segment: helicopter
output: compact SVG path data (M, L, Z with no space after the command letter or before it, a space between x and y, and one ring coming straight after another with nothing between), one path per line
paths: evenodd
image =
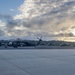
M40 44L43 40L42 39L42 35L39 39L38 37L36 38L40 40L36 43L29 42L25 42L26 44L26 46L35 46L40 45Z

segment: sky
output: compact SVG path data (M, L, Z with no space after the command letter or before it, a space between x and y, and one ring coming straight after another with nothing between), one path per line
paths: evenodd
M71 41L75 41L75 0L0 0L0 37L1 35L0 39L3 38L15 38L13 37L18 38L16 37L22 38L26 38L30 39L33 38L33 39L41 36L45 39L51 40L53 39L58 40Z

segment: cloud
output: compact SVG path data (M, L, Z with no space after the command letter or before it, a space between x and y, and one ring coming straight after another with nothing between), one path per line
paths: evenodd
M1 14L0 12L0 19L6 19L7 20L12 18L12 16L4 14Z
M11 11L16 11L13 9L8 9Z
M5 34L3 30L0 30L0 36L4 36L4 34Z
M71 32L67 33L60 33L55 35L55 36L60 37L74 37L73 33L69 33Z
M71 28L74 27L74 18L73 18L75 10L75 1L73 0L62 0L64 1L60 0L45 0L47 1L43 0L35 0L37 1L33 0L25 0L23 4L20 6L19 11L20 9L20 14L17 15L13 18L17 20L22 20L22 24L24 27L28 27L30 29L35 30L35 27L39 32L40 30L41 34L40 34L41 36L43 32L43 34L46 33L49 35L51 34L52 35L53 33L53 36L55 32L63 31L64 32L63 34L66 34L64 33L69 31L70 31ZM38 33L37 31L36 35ZM32 29L33 27L34 29ZM71 22L68 22L69 21Z
M68 37L75 37L75 36L72 32L72 29L75 28L75 16L74 18L75 14L75 1L73 0L24 0L24 2L19 8L19 13L16 13L18 14L12 17L9 15L2 15L1 13L0 18L5 18L9 20L6 21L6 25L5 28L6 32L12 36L23 36L21 37L26 36L38 36L53 37L58 37L62 36L65 37L63 36Z

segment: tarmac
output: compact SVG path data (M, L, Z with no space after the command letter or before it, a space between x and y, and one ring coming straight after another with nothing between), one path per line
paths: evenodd
M75 75L75 50L73 49L43 49L45 50L41 49L8 49L10 50L6 49L2 49L2 51L0 48L0 75Z

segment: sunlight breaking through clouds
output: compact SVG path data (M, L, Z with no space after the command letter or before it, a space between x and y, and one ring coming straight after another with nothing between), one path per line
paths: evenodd
M75 27L75 1L73 0L24 0L24 3L20 6L19 7L19 13L18 13L14 16L11 18L12 17L8 17L12 19L10 20L8 20L6 24L7 24L6 26L6 30L9 35L9 33L13 36L14 36L18 34L18 36L36 36L51 37L75 37L75 31L74 33L72 29L74 29ZM2 17L6 18L6 17L0 15L1 19ZM20 35L19 32L23 34L24 35ZM20 29L20 27L23 27L23 29ZM16 26L17 28L17 29L15 28Z
M24 23L25 25L23 26L28 27L30 27L30 29L34 28L33 31L35 28L33 27L37 27L37 30L40 30L41 33L40 36L43 34L46 33L49 35L48 36L53 37L53 36L56 37L60 37L58 36L63 37L61 36L66 37L73 37L75 36L71 31L71 30L75 25L73 24L75 24L74 20L75 20L74 16L75 14L74 15L75 9L75 1L73 0L45 0L47 1L43 0L35 0L37 1L33 0L26 0L20 7L19 9L21 13L15 16L15 17L13 18L22 20L26 21ZM45 36L46 36L48 35L44 35ZM43 32L44 30L44 33ZM36 33L37 35L37 32ZM55 34L56 33L58 34Z

